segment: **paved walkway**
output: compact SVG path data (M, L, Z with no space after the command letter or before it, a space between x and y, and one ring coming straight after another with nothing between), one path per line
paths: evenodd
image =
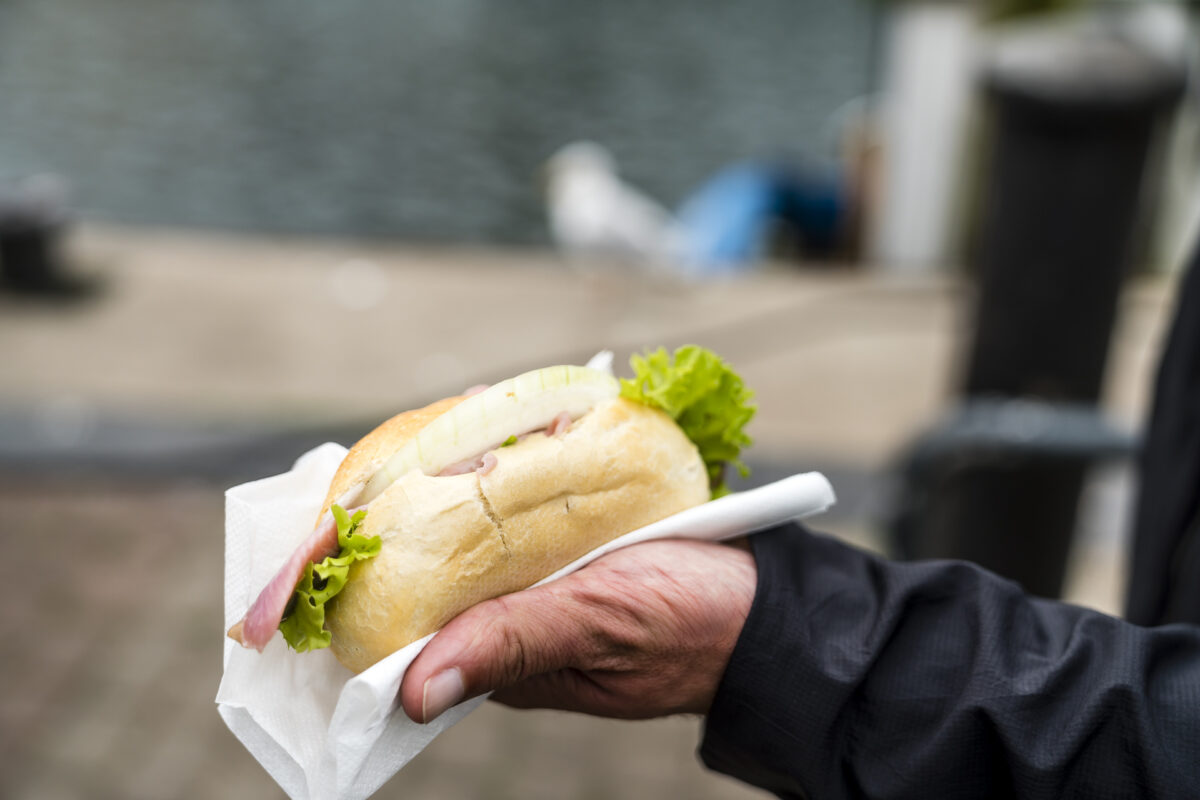
M754 426L760 454L829 453L853 462L880 463L917 428L938 416L955 385L954 363L964 340L968 296L959 280L941 277L900 284L860 270L772 271L741 281L692 287L656 287L571 273L546 253L495 250L391 248L313 241L277 241L210 235L86 228L74 238L75 260L104 272L110 289L97 303L59 310L0 301L0 405L39 405L47 427L85 427L89 416L107 410L196 421L335 424L376 418L406 406L546 363L583 360L602 347L615 349L621 366L630 352L650 346L696 342L712 347L734 363L758 394L761 410ZM1168 294L1165 281L1137 284L1126 296L1107 391L1110 408L1123 419L1139 419Z
M582 359L604 346L626 354L647 345L700 342L729 357L759 394L756 458L803 464L825 461L868 475L947 405L963 331L964 289L950 278L898 285L860 272L770 272L729 284L672 289L570 274L544 253L422 249L89 228L74 241L75 258L107 275L110 291L93 305L55 309L0 300L0 411L9 415L8 437L42 449L51 463L108 436L155 452L152 431L213 428L224 432L305 425L353 428L405 406L549 362ZM7 637L0 665L0 795L19 798L183 798L280 796L269 779L226 730L211 705L220 670L221 476L190 478L23 474L19 462L0 460L0 545L11 558L2 617ZM760 795L702 770L693 757L699 725L685 718L626 725L542 712L523 714L489 706L443 737L387 787L382 797L748 797ZM1106 399L1115 416L1138 419L1170 289L1166 281L1135 284L1125 296ZM1112 604L1121 566L1111 545L1076 561L1084 599ZM863 520L844 520L843 534L862 535Z

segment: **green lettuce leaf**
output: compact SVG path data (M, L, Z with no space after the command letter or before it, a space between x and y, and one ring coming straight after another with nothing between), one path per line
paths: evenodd
M381 537L368 537L356 532L368 512L359 509L352 517L340 506L335 504L331 509L337 525L340 550L337 556L326 557L320 564L309 563L302 578L297 585L287 614L280 624L280 630L288 644L298 652L321 649L330 646L331 634L324 628L326 604L342 590L346 583L351 564L357 561L372 558L380 552Z
M621 380L621 396L659 409L671 416L697 447L705 464L714 498L728 492L724 482L725 464L731 464L745 477L750 471L739 458L741 449L753 443L743 429L757 411L751 401L754 395L727 363L710 350L694 345L680 347L672 356L662 347L643 356L635 355L630 359L635 378Z

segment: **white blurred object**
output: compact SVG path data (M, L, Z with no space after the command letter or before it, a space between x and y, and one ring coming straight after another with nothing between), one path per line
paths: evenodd
M680 250L677 223L669 211L644 193L619 177L614 157L607 149L593 142L582 141L567 145L555 153L545 164L548 215L551 235L571 263L577 266L590 260L604 260L627 263L655 272L668 271Z
M590 369L594 369L608 373L610 375L614 374L613 366L614 358L614 353L610 350L602 350L597 353L589 360L585 366Z
M899 272L923 272L944 265L950 260L953 229L958 211L956 200L967 127L966 122L975 75L976 27L973 4L920 2L897 4L892 14L885 77L883 112L884 161L879 212L870 235L871 258Z

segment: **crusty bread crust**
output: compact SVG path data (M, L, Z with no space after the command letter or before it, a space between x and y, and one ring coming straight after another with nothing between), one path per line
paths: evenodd
M609 540L709 499L705 468L694 445L664 413L617 398L603 403L555 438L536 434L496 451L497 465L486 475L426 476L416 471L402 477L373 501L360 531L369 536L380 535L384 543L377 558L354 564L346 588L327 608L326 625L332 633L332 650L341 662L357 673L407 644L441 628L450 619L478 602L524 588ZM404 442L392 438L389 453ZM405 428L405 438L420 429Z

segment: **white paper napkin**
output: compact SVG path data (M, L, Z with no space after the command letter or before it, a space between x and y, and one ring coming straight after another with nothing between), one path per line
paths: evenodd
M338 663L328 650L299 654L291 652L277 635L260 655L224 639L224 674L216 695L219 712L231 730L292 798L354 800L369 796L441 733L475 709L484 698L469 700L425 726L411 722L395 701L406 669L432 636L411 644L356 676ZM236 487L226 492L225 630L238 621L266 583L310 530L333 475L347 450L329 442L303 455L290 472ZM692 508L619 538L595 550L540 583L556 579L619 547L657 538L726 539L826 510L836 499L828 481L819 473L805 473Z

